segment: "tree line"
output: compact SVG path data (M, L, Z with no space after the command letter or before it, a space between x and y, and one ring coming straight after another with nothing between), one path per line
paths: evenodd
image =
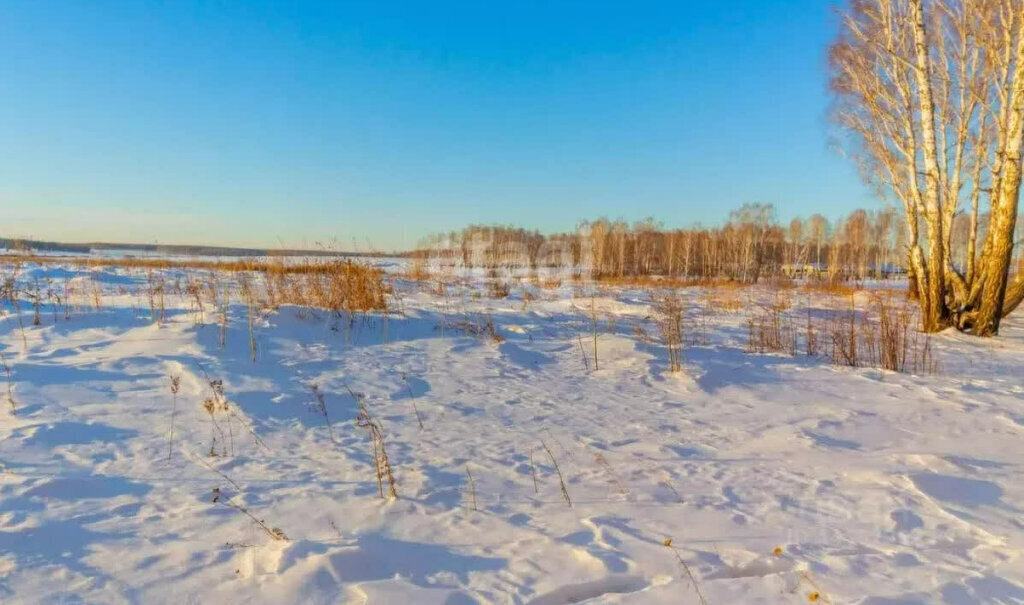
M747 204L731 212L723 226L666 229L663 224L650 218L634 222L602 218L581 222L574 232L549 235L512 226L472 225L461 230L427 237L414 255L460 264L465 267L506 268L571 267L592 279L618 279L658 276L675 279L703 281L726 279L747 283L779 277L815 279L835 283L905 275L909 233L903 213L892 207L875 210L858 209L833 221L820 214L779 223L775 208L769 204ZM951 260L959 267L967 266L965 254L970 230L967 215L955 216L952 241L957 252Z

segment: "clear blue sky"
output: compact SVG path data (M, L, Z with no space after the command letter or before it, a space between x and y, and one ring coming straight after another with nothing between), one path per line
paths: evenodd
M825 52L837 21L831 0L581 2L381 2L0 1L0 234L52 239L299 246L327 240L386 249L410 247L423 234L475 222L516 224L545 231L570 230L581 218L654 216L670 226L720 222L730 209L751 201L775 203L781 219L820 211L830 217L879 203L858 179L853 163L828 147Z

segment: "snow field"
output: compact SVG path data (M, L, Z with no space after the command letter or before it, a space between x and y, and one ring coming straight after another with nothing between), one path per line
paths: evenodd
M821 359L746 352L744 312L710 310L706 344L683 347L683 373L670 373L646 293L623 288L608 290L593 302L600 310L597 371L591 364L591 299L574 299L570 290L541 291L525 306L520 292L499 301L457 290L442 298L419 284L399 281L404 314L340 316L290 306L265 312L256 323L257 360L251 362L246 308L233 305L224 349L211 313L201 323L186 299L168 296L167 322L157 326L129 290L140 277L110 267L90 276L105 289L101 310L77 309L69 321L42 312L42 326L32 326L23 304L26 348L14 317L0 321L0 348L10 368L15 410L0 414L0 600L5 603L205 603L209 602L384 603L802 603L817 591L821 602L871 604L1024 603L1024 472L1024 324L1013 316L998 340L979 340L948 332L932 339L942 373L925 377L832 365ZM370 439L356 423L360 399L382 427L399 498L379 499ZM456 325L492 321L503 341L468 334ZM226 407L213 421L203 405L220 379ZM171 375L180 379L170 446ZM238 508L281 530L288 540L275 539ZM683 293L692 305L703 298L697 289ZM323 392L326 420L311 386Z

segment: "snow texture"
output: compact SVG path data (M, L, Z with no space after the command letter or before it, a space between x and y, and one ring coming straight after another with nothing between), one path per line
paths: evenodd
M803 603L817 589L823 602L880 605L1024 603L1024 322L1012 316L999 339L980 340L949 332L932 339L942 371L933 377L837 367L818 359L747 353L742 312L710 315L707 344L685 346L683 373L669 374L646 293L625 288L606 291L594 303L600 311L599 369L594 370L590 337L590 298L574 299L571 288L497 300L457 292L443 298L416 284L398 281L403 313L342 316L286 306L256 321L257 360L251 362L246 308L234 305L224 349L211 311L202 322L185 297L169 295L166 323L151 323L146 304L130 291L145 277L118 267L89 271L50 265L30 268L29 279L92 279L105 288L102 309L77 308L69 321L44 306L39 327L23 300L26 348L9 303L0 326L0 348L10 368L15 409L0 412L0 603L366 603L440 604L695 603L739 603ZM369 437L355 422L360 402L383 427L399 498L379 499ZM455 324L491 318L504 342L467 334ZM220 379L228 410L216 412L221 434L202 405ZM171 376L180 376L170 452ZM323 394L331 431L310 388L314 383ZM277 540L237 507L288 537ZM572 507L562 495L560 470Z

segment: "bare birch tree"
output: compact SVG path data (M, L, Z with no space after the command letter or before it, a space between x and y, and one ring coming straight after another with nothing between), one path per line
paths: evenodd
M980 335L997 334L1000 320L1024 300L1024 272L1009 280L1021 176L1021 151L1024 140L1024 0L853 0L844 15L840 35L830 49L831 86L836 98L835 121L847 130L864 178L903 204L907 228L907 262L913 285L920 298L923 330L936 331L950 325ZM972 219L965 266L954 267L951 247L954 217L969 202ZM976 249L979 209L984 193L989 217L980 251Z

